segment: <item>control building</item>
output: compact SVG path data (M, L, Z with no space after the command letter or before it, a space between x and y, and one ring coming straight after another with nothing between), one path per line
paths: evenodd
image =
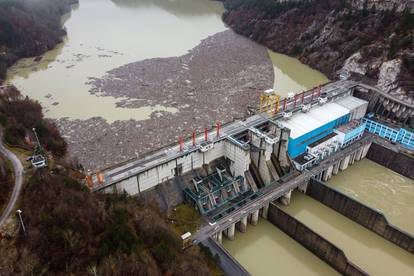
M321 102L316 106L304 112L294 114L293 116L285 120L281 121L281 125L291 130L288 145L288 152L295 166L299 170L303 170L311 166L335 152L362 137L365 128L365 124L362 120L367 108L368 102L349 95L344 97L333 102Z

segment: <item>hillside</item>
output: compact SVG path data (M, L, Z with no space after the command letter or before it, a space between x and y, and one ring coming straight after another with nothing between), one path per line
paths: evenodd
M224 4L227 10L222 19L238 33L250 38L272 49L298 58L303 62L323 72L331 79L344 78L363 78L401 99L412 102L414 97L414 17L413 13L414 2L410 0L400 1L384 1L332 0L310 1L290 1L281 3L271 0L225 0Z
M61 42L63 37L66 33L61 24L61 16L71 10L71 5L78 3L78 0L39 0L35 1L29 0L0 0L0 80L5 78L7 68L21 58L40 55L48 50L52 49L55 45Z
M207 275L217 271L214 259L199 247L195 246L183 251L180 236L184 230L179 231L155 205L132 198L124 194L115 195L91 193L83 183L84 176L75 163L65 161L66 144L54 124L43 118L42 108L37 102L23 96L13 87L0 89L0 126L3 130L6 143L26 149L33 148L31 128L36 127L43 145L49 153L49 168L33 171L25 171L26 183L23 189L18 208L23 210L27 232L19 231L17 224L5 227L5 232L1 228L0 243L0 275L33 274L66 275ZM11 171L0 155L0 176L2 192L11 189L12 185ZM8 199L8 192L0 196L0 208Z

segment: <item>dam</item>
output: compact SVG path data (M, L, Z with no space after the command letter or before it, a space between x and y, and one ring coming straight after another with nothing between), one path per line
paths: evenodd
M263 92L257 109L252 109L250 117L223 125L217 120L212 128L206 128L202 134L194 132L185 137L179 137L176 143L138 158L101 170L86 177L85 183L93 192L123 192L137 196L141 200L149 200L157 202L161 209L167 211L183 201L192 206L204 217L205 222L196 232L184 235L186 242L207 244L220 258L223 271L229 275L244 275L249 273L242 266L251 267L250 263L240 264L237 260L238 253L234 251L235 258L219 244L232 248L226 240L233 241L246 234L248 243L248 231L260 224L258 228L271 226L262 219L266 219L277 228L278 239L288 246L269 241L280 255L290 254L286 247L294 248L306 263L312 263L304 273L317 273L324 270L328 274L363 275L378 274L376 268L366 264L362 255L353 255L352 248L387 261L387 269L399 268L402 276L414 269L410 264L414 250L414 239L412 235L389 222L383 213L332 188L324 183L355 166L368 155L371 146L380 144L393 150L395 156L410 151L411 139L408 132L404 132L403 146L379 137L378 131L385 137L394 130L378 129L379 123L373 128L370 120L378 119L367 115L368 102L352 95L359 89L359 83L348 81L337 81L297 94L290 94L282 98L271 89ZM329 222L347 227L340 244L334 236L341 236ZM369 245L355 237L358 232L362 233ZM288 261L298 264L298 258L293 257ZM299 198L304 204L297 203ZM348 237L350 242L343 243Z
M409 253L376 235L358 224L323 205L317 201L296 191L292 196L290 205L282 208L287 212L341 247L349 258L371 275L411 275L414 270L413 256ZM307 256L310 252L269 222L263 219L255 226L250 226L246 233L237 233L234 242L223 238L223 246L253 275L268 275L273 271L276 263L281 274L324 275L335 275L336 271L329 269L328 265L312 258ZM332 187L371 206L384 212L391 223L408 232L413 233L412 211L414 198L414 184L413 180L398 174L368 159L364 159L329 179L327 184ZM260 254L260 258L254 257Z

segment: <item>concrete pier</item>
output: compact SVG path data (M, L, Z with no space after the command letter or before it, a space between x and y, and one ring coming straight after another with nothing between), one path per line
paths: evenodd
M352 153L350 157L350 161L349 164L352 165L354 164L356 157L356 152L355 152L353 153Z
M346 156L342 161L341 159L340 166L340 170L342 171L347 169L349 164L350 159L350 155Z
M323 177L323 181L328 181L332 176L333 168L334 166L332 165L324 172Z
M248 217L246 217L248 216L244 217L239 221L241 222L237 223L238 229L241 233L245 233L247 229L247 221Z
M289 191L289 192L283 195L280 199L281 203L286 206L290 204L291 195L292 191Z
M268 215L269 203L267 203L263 206L262 210L262 213L261 214L264 219L267 219Z
M340 165L340 161L336 163L335 163L333 167L333 172L331 172L335 175L337 175L338 174Z
M235 225L234 223L230 225L229 228L226 229L224 233L225 233L226 237L230 240L234 240L235 236Z
M364 150L364 148L362 148L358 150L356 154L356 161L360 161L362 159L362 155Z
M257 225L259 216L259 210L254 211L251 215L251 219L250 223L253 225Z

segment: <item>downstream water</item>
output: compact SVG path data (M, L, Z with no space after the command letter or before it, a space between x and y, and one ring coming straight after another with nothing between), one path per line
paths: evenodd
M349 219L343 216L313 199L299 192L294 192L292 196L291 204L283 209L315 231L342 249L350 260L371 275L408 275L414 275L414 256L406 251L402 249Z
M377 209L385 214L390 223L414 235L414 181L365 158L351 166L346 170L333 177L328 181L328 185L364 203L369 206Z
M247 232L245 233L236 232L236 239L231 241L223 237L223 245L236 259L240 263L254 276L281 275L339 275L336 271L284 233L268 221L260 219L257 226L248 225Z
M137 109L119 108L115 102L123 100L89 94L89 77L101 77L109 70L131 62L151 58L177 56L182 55L197 45L203 39L227 28L222 21L223 6L220 2L205 0L80 0L80 4L63 21L68 34L63 43L44 55L41 61L37 62L32 58L22 60L9 70L8 81L20 88L23 92L40 101L46 109L46 115L52 118L69 117L73 119L86 119L99 116L109 121L134 119L139 120L148 119L151 113L157 110L177 112L176 108L166 108L162 106L149 106ZM294 59L270 52L270 56L275 68L275 89L282 95L292 92L299 92L327 81L325 76Z

